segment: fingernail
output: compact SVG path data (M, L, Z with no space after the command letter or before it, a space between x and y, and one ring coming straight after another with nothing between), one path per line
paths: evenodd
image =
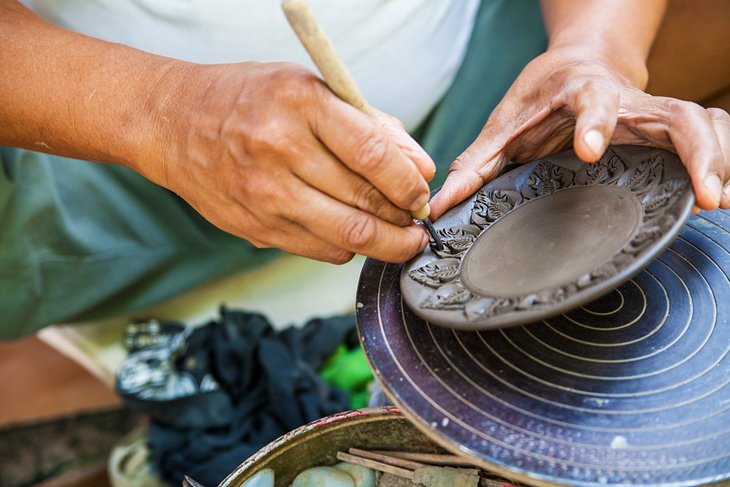
M711 174L705 178L703 183L707 191L709 192L713 202L713 206L718 206L720 202L721 195L723 191L723 187L721 179L715 174Z
M592 150L597 159L599 157L603 154L605 140L603 135L599 131L595 130L589 130L584 136L584 141L588 147Z

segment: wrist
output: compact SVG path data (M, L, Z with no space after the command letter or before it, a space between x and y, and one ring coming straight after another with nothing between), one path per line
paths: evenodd
M636 88L644 90L648 82L648 71L644 57L641 53L635 52L631 49L626 49L618 45L610 45L600 42L588 42L571 39L566 36L549 41L548 52L561 57L567 62L571 60L579 60L583 62L597 62L623 78L627 83Z
M146 71L146 75L139 80L139 92L129 109L140 113L138 125L133 128L127 141L129 150L123 164L156 183L167 187L167 168L183 138L177 134L182 127L192 122L189 113L185 113L184 107L194 102L186 86L185 80L194 69L194 64L172 59L158 58L154 62L141 67Z

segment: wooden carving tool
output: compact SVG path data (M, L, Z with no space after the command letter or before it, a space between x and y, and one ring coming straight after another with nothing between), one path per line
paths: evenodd
M305 0L282 0L282 8L293 30L317 67L330 89L341 99L375 120L375 112L365 99L351 74L341 59L337 54L332 43L322 28ZM419 211L410 212L413 218L422 222L439 250L443 250L443 244L429 219L430 207L427 202Z

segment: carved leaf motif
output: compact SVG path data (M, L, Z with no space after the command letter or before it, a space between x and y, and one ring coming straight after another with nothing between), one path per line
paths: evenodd
M462 237L466 235L476 236L482 231L479 227L475 225L463 225L459 226L449 227L437 230L438 234L445 240Z
M487 203L487 218L494 220L500 218L510 211L514 207L509 203L501 201L491 201Z
M462 226L450 227L437 230L437 232L441 238L446 248L444 251L436 251L436 254L442 257L447 257L460 254L468 249L473 243L481 231L480 227L473 225L464 225Z
M463 305L472 298L472 294L459 283L450 283L442 286L429 295L420 305L424 309L437 309L446 310L463 308Z
M660 211L666 207L677 197L684 191L688 184L688 180L679 180L675 179L666 182L657 187L655 190L647 194L642 201L645 212L645 219L649 219L657 214Z
M530 175L526 184L522 191L525 199L529 199L550 194L570 185L573 181L574 173L562 167L546 161L541 161Z
M452 280L459 276L460 261L457 259L444 259L430 262L425 265L413 270L408 273L409 277L417 282L430 287L437 288L443 284Z
M607 180L609 175L608 169L605 165L601 164L596 164L589 167L587 171L587 179L586 183L589 185L593 185L600 184Z
M624 172L625 166L622 160L610 150L599 162L592 164L588 164L575 176L575 184L582 185L614 184Z
M447 241L446 245L452 249L455 253L459 253L467 250L471 246L475 239L476 238L470 235L465 237L455 238Z
M627 175L623 180L619 181L619 185L638 194L644 194L651 190L658 182L662 175L664 161L661 156L656 156L641 162L639 165L625 173Z
M518 193L513 191L499 190L483 190L478 193L472 211L472 216L471 221L477 225L486 226L492 223L506 214L522 201L522 196Z

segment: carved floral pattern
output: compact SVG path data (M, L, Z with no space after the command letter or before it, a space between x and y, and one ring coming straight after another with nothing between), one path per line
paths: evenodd
M409 272L409 276L414 280L422 284L430 287L437 288L443 284L457 278L460 274L460 260L453 258L447 258L442 260L436 260Z
M472 222L478 225L485 226L492 223L505 215L522 202L522 194L515 191L493 190L486 190L478 192L474 205L471 218Z
M477 225L465 225L436 230L445 248L441 251L434 248L435 253L440 257L447 258L453 255L460 254L468 250L481 232L482 228Z
M624 176L618 181L618 185L624 188L641 195L653 189L661 178L663 167L663 158L660 156L655 156L647 160L643 161L635 167L625 172Z
M689 187L688 179L673 179L662 182L664 162L661 156L654 156L629 169L619 156L610 149L599 162L585 166L575 172L546 160L537 164L520 191L493 189L482 189L477 193L471 213L470 224L437 230L446 247L441 251L431 248L438 258L408 273L409 277L424 286L433 289L418 306L426 309L458 311L463 313L467 320L476 321L512 312L530 310L540 306L553 306L586 287L613 277L627 268L641 251L672 228L676 219L663 211L674 203ZM474 294L460 283L461 259L480 234L493 223L528 201L574 186L599 185L619 185L635 193L641 200L644 213L643 224L630 242L610 260L587 274L560 286L516 297L500 298Z
M605 163L591 164L586 164L583 169L576 173L575 180L575 185L588 185L611 184L615 184L618 179L625 170L625 166L622 160L613 153L607 159Z
M525 200L547 195L551 194L572 184L574 180L574 173L571 171L548 161L540 161L530 175L526 185L522 190L523 199Z

